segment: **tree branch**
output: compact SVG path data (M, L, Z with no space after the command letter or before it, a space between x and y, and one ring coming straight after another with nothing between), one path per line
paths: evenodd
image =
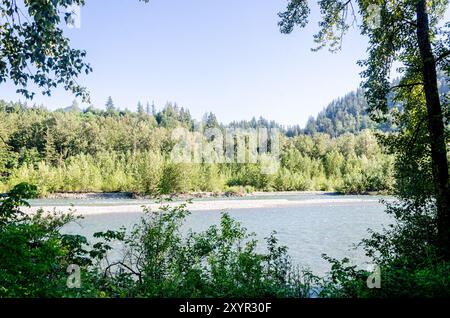
M446 58L450 55L450 51L448 51L442 54L438 57L435 60L436 64L437 63Z
M108 271L109 271L111 267L119 265L124 267L130 271L130 272L138 277L140 283L142 283L142 274L133 270L133 269L124 263L119 261L119 262L112 263L106 267L104 272L104 276L106 276Z
M422 86L425 84L422 82L414 82L416 83L401 84L394 86L391 87L390 90L402 88L405 88L418 86Z

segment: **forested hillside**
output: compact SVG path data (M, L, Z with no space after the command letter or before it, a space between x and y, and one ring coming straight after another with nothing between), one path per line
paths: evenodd
M236 163L182 163L174 162L170 155L176 143L172 135L175 127L183 127L191 131L200 124L191 118L188 110L170 103L157 112L153 106L139 104L137 112L119 110L109 98L105 111L91 107L81 111L75 102L71 107L51 112L43 107L28 107L19 103L0 102L1 125L0 130L0 160L1 190L5 191L22 181L38 185L41 196L51 192L124 191L149 194L166 193L183 193L195 191L221 192L226 191L237 192L259 190L269 191L280 190L334 190L349 193L356 193L368 191L389 191L393 184L391 158L383 154L372 133L368 130L355 134L345 134L334 139L327 134L301 135L292 138L280 133L279 169L269 174L263 172L267 159L263 154L258 156L256 162L240 164ZM219 122L213 113L204 115L203 126L207 128L217 128L225 133L226 127ZM231 124L230 127L280 127L273 123L261 119L248 125L244 122Z
M351 92L344 96L333 101L318 114L317 117L310 117L304 130L299 127L291 127L285 132L289 136L295 136L303 133L311 135L315 133L326 133L333 137L341 135L345 133L357 133L365 129L378 130L386 132L395 130L395 127L389 119L382 123L377 123L371 119L367 111L368 105L364 95L364 90L360 88L355 91ZM442 101L449 91L448 79L442 73L438 73L438 83ZM389 107L397 106L392 100L388 100ZM398 79L392 83L393 86L398 85Z
M378 128L376 124L370 119L366 111L368 105L365 99L364 94L362 89L359 89L331 102L324 110L317 115L316 119L310 116L305 129L305 133L310 134L318 132L326 133L332 136L338 136L344 133L356 133L365 129L371 129Z
M366 129L372 129L389 130L389 126L385 124L383 125L378 125L370 119L367 110L367 103L362 89L359 89L333 101L318 114L316 118L311 115L305 127L297 125L285 127L273 121L270 121L263 118L258 119L254 118L249 121L237 121L230 123L230 127L249 128L263 127L270 128L278 128L284 132L289 137L298 136L304 134L312 135L316 133L324 133L334 137L347 133L358 133Z

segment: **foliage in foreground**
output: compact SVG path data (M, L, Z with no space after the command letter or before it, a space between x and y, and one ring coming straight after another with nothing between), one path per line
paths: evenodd
M202 233L189 233L186 238L180 235L180 227L189 212L182 205L174 208L162 207L160 211L146 211L147 215L128 235L124 232L114 234L110 232L96 235L106 238L119 238L124 243L125 251L123 258L108 265L104 271L104 283L106 287L119 285L126 286L124 290L115 290L114 286L108 293L114 295L125 295L129 297L308 297L314 278L309 272L296 269L291 263L286 247L280 246L274 234L267 239L267 254L257 253L257 243L254 237L226 214L222 215L220 226L212 226Z
M228 215L223 213L219 226L211 226L206 231L182 235L180 229L185 219L189 214L185 205L174 207L164 206L158 211L146 211L145 217L131 230L107 231L94 234L95 242L90 244L84 236L61 234L61 227L77 219L72 215L46 214L42 211L32 216L21 213L19 207L27 204L24 199L36 193L36 188L27 184L19 184L1 201L0 212L0 297L209 297L323 297L327 298L360 297L441 297L450 296L450 265L435 258L432 249L418 243L423 237L407 242L399 241L406 236L397 229L384 235L376 234L365 242L366 251L380 267L381 289L369 289L367 283L370 273L350 264L348 259L340 261L324 256L332 265L328 275L321 278L292 264L286 247L280 246L274 234L266 239L267 245L265 254L258 251L256 239ZM71 264L80 265L81 283L80 288L67 288L68 269ZM117 253L117 246L122 246L121 253ZM428 230L424 229L421 235L426 235Z
M25 184L18 185L0 203L0 297L309 297L317 279L310 273L292 266L286 247L280 246L274 234L267 238L267 253L258 253L255 238L226 214L222 215L220 226L212 226L202 233L190 233L185 237L180 234L180 226L189 213L184 205L172 208L165 206L158 211L148 211L139 224L131 230L109 231L95 234L96 243L90 245L85 237L61 234L61 227L75 220L74 215L47 215L41 211L33 216L20 213L19 206L26 205L25 196L36 193L36 188ZM81 270L81 288L68 288L66 284L68 277L67 269L70 264L79 265ZM119 243L123 246L123 257L111 255L112 245Z
M32 217L19 211L20 206L28 205L24 199L36 195L36 187L25 184L20 184L11 191L7 197L1 200L0 213L0 297L62 297L70 293L65 284L67 278L66 269L69 265L74 263L84 265L90 262L85 256L82 246L87 241L82 236L61 235L60 229L66 224L74 220L74 216L53 214L44 216L42 210Z

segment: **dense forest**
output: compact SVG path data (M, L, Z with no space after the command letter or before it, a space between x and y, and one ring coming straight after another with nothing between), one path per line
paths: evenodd
M306 125L305 133L309 134L313 134L317 132L326 133L335 137L347 133L357 133L362 130L367 129L382 128L373 121L371 120L367 111L367 103L362 89L359 89L331 102L326 108L317 115L316 119L310 117Z
M234 122L227 126L220 124L213 113L206 114L202 120L203 127L224 130L231 128L280 128L280 166L276 172L267 175L262 171L263 155L259 156L256 162L242 164L230 163L178 163L171 160L170 154L176 143L172 135L173 128L182 127L192 131L199 123L192 118L188 110L173 104L167 104L161 111L156 111L154 106L138 104L137 112L118 110L111 98L107 101L105 111L91 107L81 111L75 102L71 107L54 111L50 111L43 107L29 107L20 103L0 102L2 125L0 129L0 169L2 190L7 191L20 182L27 182L37 185L42 196L52 192L125 191L142 194L179 193L198 191L239 193L260 190L264 191L315 190L338 191L348 193L362 193L368 191L388 191L393 187L392 159L381 151L373 133L368 129L333 137L326 133L304 134L293 137L285 137L281 126L263 119L246 122Z
M391 116L387 116L383 121L375 120L372 118L368 108L368 105L363 88L360 88L355 91L349 93L343 97L334 100L315 117L310 117L304 129L298 126L290 127L285 131L288 136L293 136L303 134L325 133L333 137L336 137L346 133L357 133L366 129L377 130L385 132L394 132L397 128ZM438 72L438 86L441 97L444 101L450 89L448 83L448 79L443 72ZM401 111L401 104L396 103L390 95L387 102L390 110L396 108ZM392 82L393 87L399 84L399 80L397 79Z
M285 128L262 118L222 125L214 114L208 113L199 121L194 120L187 109L171 104L158 111L154 105L138 103L137 112L119 109L109 97L105 110L90 107L81 110L75 101L72 106L55 111L19 103L0 102L0 173L2 194L0 198L0 297L157 297L212 297L239 298L308 297L365 298L450 297L450 191L448 158L450 107L448 81L438 74L450 75L450 27L445 17L450 1L405 0L401 1L361 1L317 0L320 11L319 30L313 35L314 51L324 48L336 53L343 47L343 35L356 28L368 40L365 58L357 63L363 68L361 89L333 102L304 128L294 127ZM206 191L237 193L255 190L336 190L341 192L390 191L396 198L383 203L393 222L379 230L369 230L369 236L358 243L375 268L366 270L352 264L349 258L339 260L323 255L330 264L330 271L322 278L293 265L286 246L280 246L275 233L265 239L265 252L258 252L260 241L224 212L219 223L197 233L181 234L181 228L189 212L186 204L169 206L162 203L157 212L143 207L145 214L134 227L95 233L93 242L80 235L65 234L60 230L67 224L78 220L70 210L68 214L40 210L35 213L25 213L21 208L30 204L25 200L59 191L125 191L154 195ZM85 51L73 48L63 29L75 17L65 11L71 4L85 5L85 0L24 1L22 11L16 1L1 1L0 42L0 83L10 81L19 93L31 100L37 89L49 97L55 88L62 87L88 103L89 91L77 82L78 76L92 72ZM229 129L256 129L260 137L266 128L276 128L280 131L266 140L273 156L279 140L279 158L259 153L254 162L242 163L202 160L191 162L177 161L180 128L201 136L211 145L221 146L219 134L208 134L208 130L224 133ZM307 26L312 7L307 0L289 0L285 10L278 13L280 33L286 34ZM252 136L245 135L244 139L232 138L231 150L245 145L244 158L253 157ZM121 260L110 262L107 256L117 242L122 246ZM268 173L267 164L278 168ZM78 279L71 280L78 270Z
M229 127L254 128L259 127L276 128L280 129L287 137L293 137L305 134L310 135L317 133L325 133L332 137L336 137L346 133L357 134L365 129L389 131L393 128L387 123L379 124L371 119L367 110L368 105L364 95L364 91L360 88L351 92L340 98L335 99L328 105L315 117L311 116L308 120L305 128L299 125L285 127L276 122L267 120L263 118L258 119L254 118L249 121L237 121L230 123Z

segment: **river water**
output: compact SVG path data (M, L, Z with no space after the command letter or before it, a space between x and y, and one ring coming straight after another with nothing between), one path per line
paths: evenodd
M384 206L379 200L391 198L375 196L344 196L324 194L297 194L293 195L267 195L260 197L228 198L221 198L221 206L215 206L215 199L197 199L198 202L212 207L209 209L204 207L200 210L191 209L191 215L187 218L183 228L183 233L189 230L198 231L207 229L210 225L219 223L223 207L229 203L232 208L225 209L232 217L240 222L250 232L254 232L260 244L259 250L264 251L264 238L270 235L271 231L276 231L281 244L286 245L293 260L297 264L311 269L314 273L322 275L328 271L331 266L321 257L324 253L332 257L340 259L346 257L363 268L367 267L368 261L361 249L355 249L355 244L368 235L367 229L381 230L383 225L388 225L392 220L385 212ZM93 210L115 208L115 213L88 214L77 224L70 224L64 228L64 233L79 234L91 237L93 233L110 229L114 230L124 226L131 228L143 215L141 205L149 204L151 201L126 199L110 200L62 200L32 200L31 204L35 207L58 207L74 204L75 208L80 207L88 208ZM265 204L256 204L262 199ZM252 208L252 203L258 207ZM119 211L123 206L124 212ZM270 202L275 204L266 204Z

